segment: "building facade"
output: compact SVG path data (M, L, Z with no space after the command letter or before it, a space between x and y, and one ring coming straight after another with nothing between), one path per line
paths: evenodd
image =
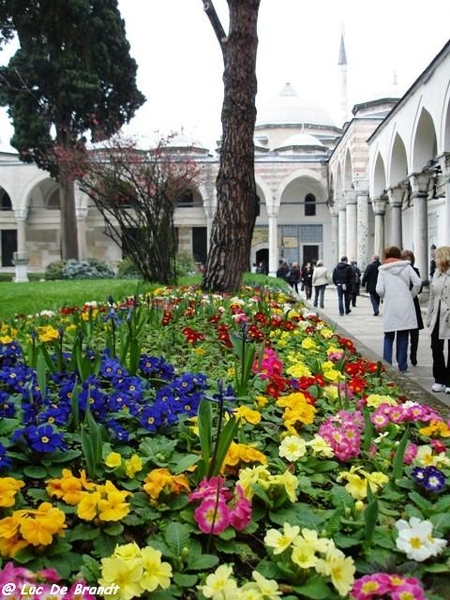
M279 259L301 263L322 259L330 268L344 254L364 268L374 253L381 254L384 246L394 244L413 250L422 276L426 280L430 245L450 245L450 47L448 43L402 97L372 99L353 108L352 117L341 127L336 126L327 113L314 102L299 96L289 82L272 101L259 109L255 131L255 174L260 206L252 242L251 263L266 261L270 274L275 275ZM0 270L15 272L15 264L23 259L29 271L43 272L48 264L60 258L59 200L57 183L34 165L22 163L12 150L0 151ZM192 255L196 262L203 263L207 256L209 235L216 205L215 184L219 157L183 132L170 141L170 149L196 160L202 171L201 183L180 199L175 214L179 249ZM106 236L103 219L86 196L76 191L77 232L80 258L94 257L115 265L122 259L121 250ZM339 67L345 96L345 50L341 44Z

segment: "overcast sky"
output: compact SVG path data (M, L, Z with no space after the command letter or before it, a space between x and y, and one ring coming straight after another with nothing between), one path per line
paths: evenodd
M428 5L421 0L379 0L372 4L360 0L261 0L258 29L259 42L257 64L258 89L257 106L265 105L279 94L285 82L290 82L299 96L315 100L328 112L337 125L341 125L337 65L341 32L344 26L348 68L348 99L350 108L356 103L392 92L395 72L399 91L405 91L414 81L450 38L449 0L435 0ZM134 134L151 136L156 130L164 134L182 129L193 134L210 149L221 134L220 114L223 94L222 83L222 58L218 43L203 8L202 0L119 0L119 8L124 19L132 55L138 63L138 86L148 99L127 129ZM227 0L213 0L227 30ZM4 124L0 131L3 143L8 139L8 131Z

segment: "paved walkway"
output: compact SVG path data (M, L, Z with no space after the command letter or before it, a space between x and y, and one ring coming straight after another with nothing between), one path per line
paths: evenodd
M382 304L379 317L374 316L369 296L364 293L357 298L357 306L352 308L352 312L345 316L339 316L336 288L332 286L327 286L325 296L325 309L315 309L310 301L304 301L315 311L326 320L336 325L337 329L348 337L352 338L359 351L368 358L377 361L382 360L383 340L383 327ZM408 365L408 372L402 376L398 370L398 365L391 366L385 363L391 374L401 384L403 382L408 391L408 396L416 396L417 401L443 408L445 413L450 413L450 394L441 393L437 394L431 392L431 387L434 381L432 374L432 362L430 344L430 331L426 328L420 331L417 366ZM427 295L421 294L422 309L425 318L427 302ZM394 343L394 357L395 355L395 341ZM300 296L304 299L304 293Z

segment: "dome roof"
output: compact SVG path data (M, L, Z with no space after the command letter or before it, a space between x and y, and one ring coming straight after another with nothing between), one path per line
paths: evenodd
M315 150L325 151L329 149L318 139L314 136L310 134L304 133L300 133L291 136L284 141L281 145L274 149L277 150L294 148L317 149Z
M317 102L309 99L299 97L290 83L286 83L279 96L269 103L258 110L256 126L260 127L269 125L273 125L310 124L322 125L334 127L335 126L331 118L325 110L321 108Z

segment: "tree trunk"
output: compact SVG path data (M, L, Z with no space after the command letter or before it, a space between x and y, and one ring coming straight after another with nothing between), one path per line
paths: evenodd
M237 291L241 286L243 272L249 269L252 236L257 214L257 201L254 168L254 132L256 116L255 100L257 89L256 73L257 35L257 23L260 0L228 0L230 17L229 35L225 38L222 31L218 31L213 21L212 15L208 14L222 48L224 63L224 99L222 109L222 139L219 170L216 182L217 196L217 208L212 225L209 251L202 283L203 289L210 291ZM212 2L207 2L204 7L207 13L212 8Z
M62 260L74 259L79 260L78 238L76 212L75 207L75 198L74 179L71 170L66 165L62 165L60 169L58 178L59 186L60 210L60 252ZM67 139L67 135L60 135L60 144L69 155L71 149Z

